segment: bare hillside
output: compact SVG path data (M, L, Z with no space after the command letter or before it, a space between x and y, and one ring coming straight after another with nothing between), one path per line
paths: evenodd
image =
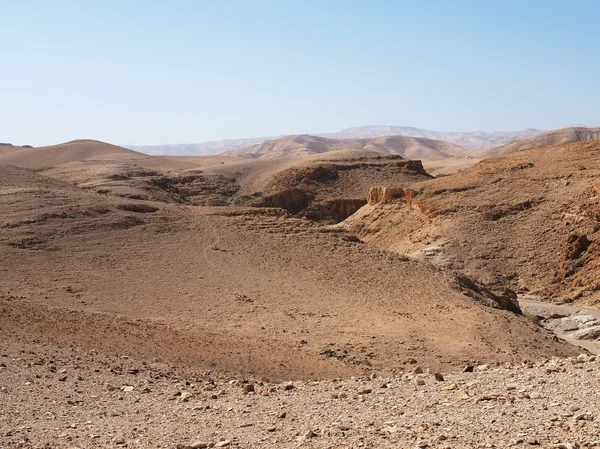
M232 151L224 154L232 156L241 156L267 159L304 156L339 150L367 150L386 154L399 155L406 158L413 159L455 156L464 154L464 150L456 145L446 142L423 138L417 138L402 136L392 136L367 139L335 139L306 135L297 135L269 141L243 149Z
M346 128L338 132L326 133L311 133L311 135L333 139L352 139L357 138L366 139L388 136L405 136L446 141L470 150L484 150L494 148L518 139L529 138L544 132L536 129L527 129L519 131L497 131L491 132L481 131L451 132L437 131L405 126L390 126L369 125ZM183 144L141 145L125 145L126 148L152 155L169 155L206 156L246 148L253 145L258 145L266 141L282 138L282 136L246 138Z
M409 254L448 269L457 270L493 286L507 285L521 292L565 302L582 299L597 303L600 298L600 141L591 141L528 149L485 160L459 173L423 182L371 191L370 203L345 222L345 228L356 233L365 241L383 248Z
M338 132L323 136L333 138L372 138L397 135L440 140L452 143L466 149L473 150L484 150L494 148L515 140L520 139L530 138L544 132L536 129L527 129L519 131L497 131L493 132L479 131L453 132L436 131L404 126L380 126L372 125L368 126L360 126L348 128Z
M16 151L12 151L4 154L0 153L0 164L20 166L28 168L38 169L46 167L51 167L69 162L112 159L118 158L137 159L142 159L149 158L149 156L130 150L120 147L102 142L91 140L77 140L66 143L52 146L29 148L25 147L21 147Z
M600 128L578 127L570 127L546 132L530 138L517 140L517 141L492 149L484 153L486 157L491 157L529 148L562 144L562 143L587 141L600 139Z
M301 157L289 158L259 159L224 156L203 158L199 157L152 157L95 141L81 141L37 150L23 149L16 152L8 161L35 167L37 172L101 194L125 198L207 206L243 205L261 207L279 207L292 214L313 219L341 221L365 204L369 188L381 184L422 180L429 177L419 161L408 161L396 155L386 155L364 150L341 150Z
M2 328L27 338L79 344L99 350L118 350L143 359L157 358L182 366L268 375L283 378L314 378L351 375L375 369L392 370L413 358L430 367L459 367L466 361L504 361L574 354L574 350L517 313L511 298L481 290L421 262L412 261L361 243L353 235L306 220L289 218L279 209L225 207L215 208L128 199L100 194L52 180L45 185L37 173L26 183L27 170L0 166L2 178L17 179L0 187L0 246Z

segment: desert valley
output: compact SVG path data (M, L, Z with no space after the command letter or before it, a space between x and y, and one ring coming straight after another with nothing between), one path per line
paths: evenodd
M600 283L600 129L581 127L525 134L522 139L474 148L430 137L400 135L288 136L224 148L224 153L206 156L151 155L99 141L79 140L48 147L0 145L0 403L0 448L128 448L279 447L349 448L596 447L600 445L599 389ZM460 135L463 144L479 137Z

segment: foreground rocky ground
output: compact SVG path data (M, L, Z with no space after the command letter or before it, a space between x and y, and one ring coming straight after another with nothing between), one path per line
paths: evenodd
M229 377L208 372L187 374L159 361L146 362L133 359L124 354L102 354L74 347L3 338L0 348L0 448L187 448L222 447L407 448L539 447L568 448L600 446L600 419L598 408L600 397L600 361L592 356L499 366L489 365L475 366L473 372L431 374L415 360L405 372L394 377L376 376L338 380L279 382L274 379Z

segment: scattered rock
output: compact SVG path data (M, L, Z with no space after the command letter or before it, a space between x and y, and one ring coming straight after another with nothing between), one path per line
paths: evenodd
M193 396L192 393L185 391L179 395L179 400L182 402L188 402L191 398Z
M191 449L205 449L209 447L209 443L200 441L198 441L193 443L188 447Z

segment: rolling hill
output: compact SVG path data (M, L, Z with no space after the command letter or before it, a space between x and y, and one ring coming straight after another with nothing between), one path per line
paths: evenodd
M506 132L502 131L494 132L476 131L468 132L443 132L404 126L382 126L370 125L347 128L339 132L327 133L312 133L311 135L333 139L366 138L373 138L398 135L410 137L426 138L446 141L470 150L484 150L497 147L518 139L533 137L543 131L532 129ZM285 136L264 137L233 139L184 144L142 145L123 145L127 148L153 155L179 155L198 156L213 155L245 148L254 145L258 145L268 140L278 139Z
M93 140L76 140L69 142L52 146L38 147L18 147L19 149L2 154L0 152L0 164L18 166L36 169L55 166L70 162L76 162L96 160L123 159L146 159L150 156L117 146L102 142Z
M580 300L600 303L600 141L587 141L527 149L484 160L476 165L459 173L417 183L400 185L387 190L371 192L370 203L344 222L345 229L355 232L362 240L380 247L427 260L445 269L461 272L491 286L508 286L521 293L561 302Z
M571 142L580 142L600 139L600 128L582 127L570 127L546 132L530 138L517 140L517 141L492 149L484 153L485 157L491 157L529 148L544 146L556 145Z
M409 159L436 158L464 155L465 150L451 143L428 139L399 136L380 137L369 139L335 139L306 135L295 135L267 141L261 144L225 153L230 156L236 156L260 158L264 159L297 157L323 153L340 150L367 150L385 154L398 155Z

